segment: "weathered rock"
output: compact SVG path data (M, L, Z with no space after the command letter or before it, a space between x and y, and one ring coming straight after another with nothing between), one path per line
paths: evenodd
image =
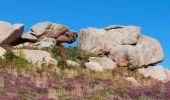
M81 65L76 62L71 60L66 60L66 65L69 66L77 67Z
M42 41L36 42L37 43L26 42L12 47L17 48L22 48L27 47L36 48L40 48L38 49L49 47L57 45L56 44L55 39L51 38L43 38Z
M95 62L89 62L84 64L85 67L91 69L89 70L97 71L101 71L99 72L103 71L103 69L100 65L99 63Z
M105 57L100 58L98 57L91 57L90 59L89 57L89 62L85 63L85 67L86 67L92 70L97 71L101 71L109 69L113 69L117 67L116 63L109 58Z
M12 50L16 56L19 56L21 54L25 55L25 59L28 61L34 63L32 64L37 64L39 68L40 67L44 65L45 66L51 65L49 64L57 66L57 61L51 57L50 53L49 53L45 51L39 50L34 50L22 49L18 49L16 50Z
M138 43L137 42L136 47L141 54L140 54L143 58L143 64L141 64L146 66L147 65L155 64L160 62L163 61L164 58L163 51L159 42L156 40L152 38L145 36L140 36Z
M1 47L0 48L0 58L2 58L3 60L4 56L3 56L6 52L6 50Z
M24 25L22 24L15 24L13 25L9 23L0 21L0 34L1 32L0 37L0 45L8 45L15 41L16 39L20 37L23 31Z
M23 35L22 38L23 40L33 42L40 42L44 41L43 38L51 38L55 39L55 43L59 45L62 43L66 42L67 43L71 43L75 41L77 37L77 36L76 32L75 32L68 30L68 28L67 27L62 25L49 22L42 22L40 23L39 23L33 26L30 31Z
M20 44L12 47L15 48L22 48L27 47L34 48L34 47L33 43L27 42Z
M33 42L37 42L38 40L38 38L32 35L28 32L28 33L23 34L22 37L23 40L27 40Z
M93 28L82 29L78 37L79 37L78 46L79 48L93 52L98 53L108 51L116 45L123 45L136 44L139 36L140 34L140 28L138 27L133 26L129 26L125 27L126 26L120 27L122 26L116 27L114 26L103 29L99 29Z
M110 50L110 58L111 58L116 62L118 66L123 66L136 65L140 67L145 66L151 65L152 64L156 64L162 61L164 57L162 49L159 42L156 40L146 36L140 36L139 40L137 44L133 46L134 45L118 45L114 47Z
M110 52L110 58L111 58L116 62L118 66L122 66L126 67L130 65L136 65L141 66L141 65L143 61L143 57L142 53L140 56L140 54L135 46L127 45L120 45L113 47Z
M146 68L144 68L138 69L139 73L143 74L145 77L149 77L149 76L160 81L161 81L165 82L170 80L170 71L163 67L159 65L155 66L149 66Z

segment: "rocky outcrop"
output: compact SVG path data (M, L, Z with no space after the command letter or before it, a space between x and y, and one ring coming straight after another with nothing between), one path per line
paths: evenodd
M163 67L163 66L158 65L156 66L149 66L146 68L142 68L138 70L139 72L140 73L144 75L145 77L149 77L149 76L160 81L165 81L163 82L170 81L170 71Z
M0 21L0 45L9 45L13 42L18 38L20 37L23 31L24 25L22 24L16 24L12 25L12 24L6 22Z
M86 68L88 68L95 71L103 71L109 69L113 69L117 67L116 63L109 58L105 57L100 58L98 57L91 57L90 59L89 57L89 62L88 62L84 64Z
M6 52L6 50L4 48L0 47L0 58L3 59L5 57L3 56Z
M44 66L53 65L57 66L57 61L51 57L50 53L49 53L45 51L40 50L36 50L22 49L15 49L17 50L12 50L16 56L24 55L25 59L30 62L34 64L37 64L38 66L39 67Z
M43 22L39 23L33 26L32 27L26 34L22 35L22 39L25 41L31 42L33 43L37 42L36 43L35 45L37 46L38 44L43 47L42 45L46 45L45 46L48 44L53 45L55 44L51 44L51 41L48 41L49 40L54 39L54 43L58 45L59 45L65 42L67 43L71 43L75 41L77 37L77 36L76 32L72 31L70 31L67 27L62 25L49 22ZM50 42L48 43L46 42Z
M92 28L82 29L78 36L79 37L78 46L79 48L90 51L97 53L100 53L102 51L108 51L113 47L116 45L123 45L136 44L140 33L140 29L139 27L131 26L126 26L128 27L122 26L110 26L103 29Z
M79 35L78 47L84 50L86 50L95 53L109 56L109 57L115 61L118 66L124 66L135 65L141 67L147 66L159 63L159 62L163 61L164 57L162 49L160 43L156 40L147 36L142 35L139 27L133 26L119 26L111 25L113 26L109 26L103 29L92 28L82 29Z

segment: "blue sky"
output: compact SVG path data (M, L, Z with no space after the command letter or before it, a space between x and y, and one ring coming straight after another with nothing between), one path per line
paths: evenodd
M142 27L142 33L149 36L153 37L160 41L165 55L165 59L162 65L170 69L170 52L169 54L170 48L170 44L169 46L170 40L170 0L0 0L0 20L7 21L13 23L21 23L25 24L25 32L34 24L43 21L50 21L66 25L71 29L78 31L82 28L91 27L96 27L101 28L112 24L125 25L136 25Z

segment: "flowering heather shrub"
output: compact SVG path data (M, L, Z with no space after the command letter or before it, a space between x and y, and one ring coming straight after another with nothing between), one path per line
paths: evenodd
M147 87L133 87L129 89L128 89L130 94L132 95L130 96L137 97L142 95L142 94L146 95L150 95L151 94L153 90L151 88Z
M19 100L19 97L15 96L8 96L10 97L6 97L0 98L0 100Z
M165 83L164 86L166 88L170 88L170 81L169 81Z
M170 88L168 89L166 89L164 93L167 97L168 98L170 98Z

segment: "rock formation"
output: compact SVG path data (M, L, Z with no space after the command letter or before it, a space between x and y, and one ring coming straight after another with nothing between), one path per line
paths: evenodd
M102 29L92 28L82 29L78 35L78 47L83 50L102 55L102 57L90 57L88 62L83 62L85 67L91 70L95 71L112 70L117 67L125 67L134 66L139 68L138 71L146 77L150 76L161 81L165 81L170 80L170 71L158 65L164 58L163 51L159 42L155 39L141 34L141 28L136 26L122 26L112 25ZM52 58L50 53L46 51L38 50L26 49L22 49L23 47L41 48L53 46L57 45L61 45L63 43L73 43L77 38L76 32L70 30L65 26L49 22L42 22L32 26L30 30L26 33L22 35L24 26L23 24L16 24L12 25L12 24L6 22L0 21L0 46L7 45L11 45L13 46L12 50L15 56L19 56L22 52L28 62L32 62L33 64L37 64L39 67L45 65L47 66L51 64L57 66L58 61ZM65 62L67 66L81 67L81 64L71 60L67 59ZM3 59L3 57L6 52L6 50L0 47L0 58ZM131 76L128 80L135 80ZM15 49L19 47L20 49Z
M72 31L70 31L67 27L62 25L49 22L42 22L37 24L33 26L32 27L28 32L22 35L24 29L24 25L22 24L15 24L13 25L7 22L0 21L0 45L13 45L18 48L26 46L35 47L41 48L46 47L57 45L61 45L63 43L69 43L69 44L73 42L77 39L77 35L76 32Z
M71 43L75 41L77 37L77 36L76 32L72 31L70 31L67 27L62 25L49 22L43 22L39 23L33 26L32 27L26 34L22 35L21 39L24 41L32 42L29 45L42 47L48 47L54 45L60 45L65 42L66 43ZM25 44L22 45L25 46Z
M78 47L84 50L86 50L95 53L109 56L111 58L116 62L118 66L123 66L136 65L140 67L146 66L159 63L159 62L163 61L164 57L162 49L159 42L156 40L147 36L142 35L141 33L141 29L140 27L132 26L116 26L112 25L114 26L110 26L103 29L92 28L82 29L79 34L79 36Z

